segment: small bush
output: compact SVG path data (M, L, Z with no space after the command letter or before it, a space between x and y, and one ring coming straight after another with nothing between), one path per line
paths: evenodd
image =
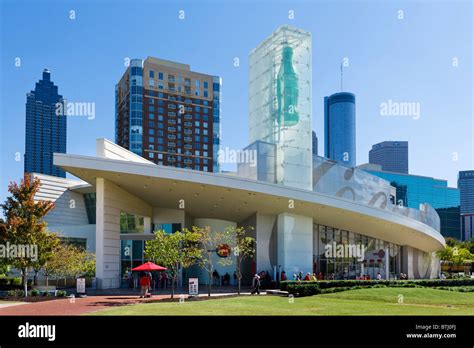
M40 291L38 289L34 289L30 291L30 296L36 297L40 295Z
M44 291L40 294L44 297L50 297L51 295L52 294L47 291Z
M66 291L62 290L60 290L56 292L56 296L59 297L66 297L67 294Z

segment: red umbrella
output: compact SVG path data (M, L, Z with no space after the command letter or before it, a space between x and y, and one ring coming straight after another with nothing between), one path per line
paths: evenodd
M132 271L160 271L167 270L167 268L157 265L151 262L147 262L145 263L132 269Z

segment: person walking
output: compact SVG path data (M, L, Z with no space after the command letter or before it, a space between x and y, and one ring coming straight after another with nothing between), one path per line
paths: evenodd
M260 294L260 290L259 292L260 286L260 276L257 274L255 274L252 283L253 289L251 293L252 295L255 294L255 293Z

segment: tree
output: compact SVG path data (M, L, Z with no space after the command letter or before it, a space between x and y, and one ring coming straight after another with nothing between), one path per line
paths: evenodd
M252 230L254 227L248 227L247 230L243 227L227 227L227 232L232 236L231 241L232 240L231 244L233 251L233 253L236 257L236 273L238 284L238 294L240 295L241 290L242 268L242 261L247 258L252 257L255 253L255 238L248 236L248 230Z
M14 182L10 183L8 190L11 194L1 206L5 219L0 219L0 241L4 244L8 243L16 248L20 247L32 248L37 247L39 243L44 243L41 239L45 237L46 224L43 219L45 215L54 208L54 203L46 201L35 201L34 198L39 189L40 183L38 178L33 180L29 174L25 173L20 185ZM6 259L7 263L20 270L22 277L22 283L24 287L25 296L27 296L27 281L28 269L33 266L37 260L24 253Z
M232 237L229 230L219 231L211 231L210 227L208 226L202 228L193 227L193 229L199 236L200 251L201 255L199 259L199 265L208 275L208 296L211 296L212 279L212 275L214 271L214 254L220 246L232 244ZM220 259L218 263L224 266L232 264L232 257L226 257Z
M444 249L438 251L437 256L443 261L450 263L454 265L463 265L470 262L474 261L474 255L470 253L469 249L463 248L464 247L452 246L446 245Z
M37 276L39 272L46 264L50 260L54 257L54 253L55 249L59 246L60 242L60 238L56 234L47 232L46 230L42 232L43 235L39 237L37 242L38 248L38 257L36 261L32 265L34 272L35 272L33 285L37 285Z
M160 265L167 267L171 274L172 280L172 291L171 298L174 298L174 290L180 268L186 268L197 262L201 255L198 246L198 241L199 235L195 230L190 231L185 229L182 231L178 231L172 234L168 234L161 230L155 232L155 238L151 240L146 241L145 248L145 254L147 258Z
M46 285L48 285L49 277L54 276L57 281L62 278L65 286L67 278L72 278L76 279L82 276L90 276L95 274L95 255L75 246L69 244L61 243L53 250L53 255L43 267L46 278Z

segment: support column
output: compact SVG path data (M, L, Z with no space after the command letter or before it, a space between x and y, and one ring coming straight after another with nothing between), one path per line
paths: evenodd
M303 273L312 272L313 258L313 218L286 213L283 213L278 216L278 264L281 265L281 271L285 271L290 279L293 273L301 272Z

